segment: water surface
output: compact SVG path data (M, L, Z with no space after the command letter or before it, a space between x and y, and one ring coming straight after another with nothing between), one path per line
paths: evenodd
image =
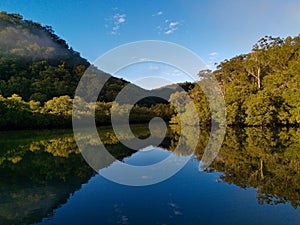
M119 224L183 224L187 225L206 224L237 224L254 225L258 224L287 225L300 224L300 129L281 129L277 130L254 128L228 129L226 137L218 156L210 167L204 171L199 171L199 164L209 136L209 131L202 130L197 148L193 154L191 159L183 169L170 179L158 184L142 187L130 187L114 183L95 173L85 162L76 146L71 130L43 131L1 132L0 140L0 224L102 224L106 225ZM99 130L100 137L117 160L112 162L108 160L103 169L108 169L122 161L135 166L150 165L164 159L170 154L174 154L178 157L188 156L190 152L180 151L174 152L178 138L177 129L168 131L167 137L159 147L148 147L147 151L133 151L122 146L114 136L112 129L106 127ZM137 125L133 128L136 135L144 138L149 135L147 127L141 125Z

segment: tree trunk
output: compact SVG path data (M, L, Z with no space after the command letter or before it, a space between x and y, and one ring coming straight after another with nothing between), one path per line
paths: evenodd
M263 166L263 161L261 158L260 163L260 170L261 178L264 179Z
M261 76L260 78L261 74L261 69L259 66L257 74L257 84L259 89L261 89Z

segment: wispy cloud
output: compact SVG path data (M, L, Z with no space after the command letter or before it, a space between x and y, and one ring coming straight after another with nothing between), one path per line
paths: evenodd
M173 34L178 28L179 24L180 23L175 21L169 22L169 20L165 20L165 23L169 24L165 27L164 32L164 34L168 35Z
M214 58L218 56L218 53L217 52L213 52L209 54L210 58Z
M176 69L174 71L173 69L172 76L179 77L184 75L185 74L181 71Z
M169 26L172 27L174 27L178 25L180 23L176 22L170 22Z
M182 24L182 21L180 21L173 19L168 18L165 12L161 11L158 11L158 12L152 15L153 16L159 16L156 20L160 21L160 22L156 27L156 31L158 31L158 34L170 35L174 33L175 31L179 29L179 28Z
M162 33L168 35L173 34L177 29L178 31L178 28L180 24L180 23L175 21L171 21L167 19L164 22L163 26L157 26L156 29L160 32L158 33Z
M126 21L126 14L115 14L113 17L114 23L114 27L113 25L111 34L115 35L117 34L121 34L119 33L120 25Z
M175 203L171 203L173 202L169 203L168 204L171 209L172 209L175 216L180 216L184 214L180 211L180 210L179 206Z
M110 34L115 35L119 35L120 33L119 31L122 24L125 23L127 14L124 14L117 13L112 16L106 19L108 22L108 24L105 24L105 27L110 29ZM114 10L116 10L115 8Z
M153 16L160 16L164 14L163 11L158 11L158 12L152 15Z
M185 73L177 69L168 69L164 71L163 70L163 75L169 77L184 77L185 75Z
M149 58L145 58L141 57L143 58L134 56L133 58L132 56L132 60L142 62L151 60Z
M206 65L207 67L207 69L212 69L214 67L214 63L215 65L217 58L218 60L219 53L217 52L212 52L209 54L209 58L208 65Z
M151 65L147 68L151 71L156 71L160 70L160 67L158 66Z

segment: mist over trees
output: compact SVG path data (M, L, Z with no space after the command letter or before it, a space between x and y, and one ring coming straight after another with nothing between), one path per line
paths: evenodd
M9 97L13 94L17 94L27 101L34 100L42 103L56 97L66 95L73 97L77 86L80 79L90 64L87 60L81 57L79 53L75 51L62 39L55 34L51 26L43 26L39 23L28 20L24 20L22 16L18 14L9 14L5 12L0 12L0 94L5 97ZM113 100L114 96L128 83L122 79L112 77L105 86L101 96L99 98L100 101L108 102ZM99 70L96 70L99 76L106 74Z

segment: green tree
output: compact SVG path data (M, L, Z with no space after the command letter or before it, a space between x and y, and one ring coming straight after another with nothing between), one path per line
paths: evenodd
M71 117L72 113L72 106L73 102L71 98L68 96L61 96L59 97L54 97L53 99L46 102L42 110L43 113L47 113L55 115L67 117Z

